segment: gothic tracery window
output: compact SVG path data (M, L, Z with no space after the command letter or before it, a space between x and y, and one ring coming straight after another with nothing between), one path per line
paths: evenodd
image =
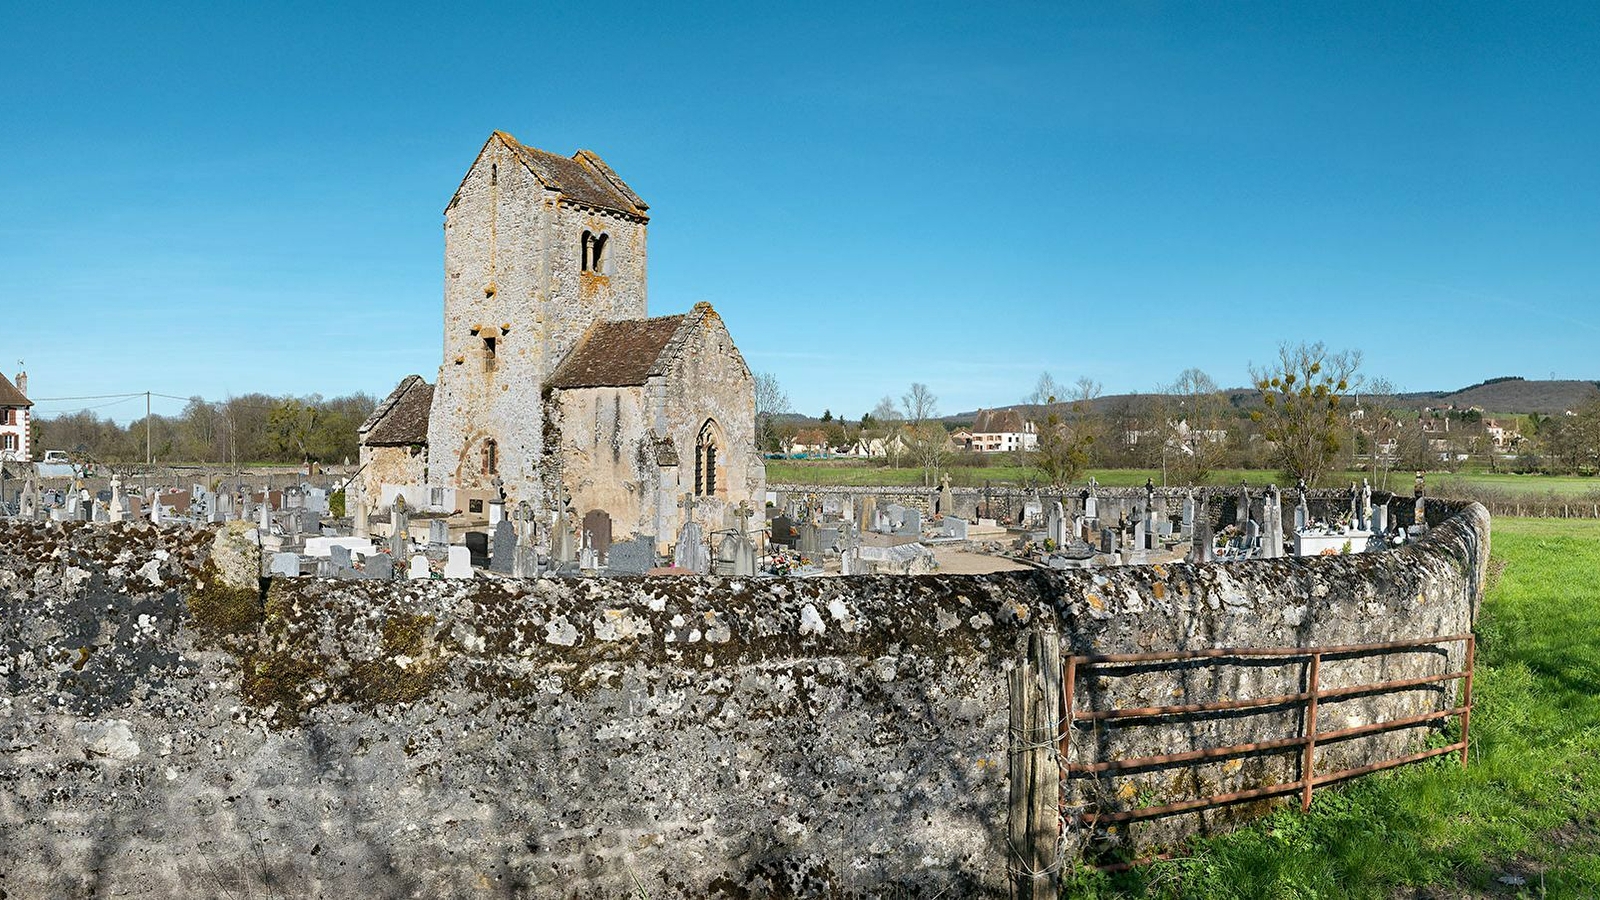
M702 428L696 442L695 457L695 494L699 496L713 496L717 493L716 476L717 450L715 422L708 420Z

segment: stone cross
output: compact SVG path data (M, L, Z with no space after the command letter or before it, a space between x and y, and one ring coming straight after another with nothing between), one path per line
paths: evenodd
M742 535L748 535L749 531L748 520L754 516L754 512L749 506L747 501L741 500L739 506L733 510L733 514L735 518L739 523L739 530Z

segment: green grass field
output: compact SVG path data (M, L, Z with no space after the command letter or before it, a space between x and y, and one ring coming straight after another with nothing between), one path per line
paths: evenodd
M767 481L774 484L922 486L923 470L913 466L892 467L868 464L860 460L767 460ZM1600 493L1600 478L1486 473L1429 473L1428 482L1443 491L1454 485L1490 489L1511 494L1578 496ZM1019 483L1043 480L1038 470L1011 465L979 467L953 467L949 469L953 485L979 487L987 481ZM1162 472L1158 469L1090 470L1099 483L1108 486L1142 486L1148 479L1162 485ZM1235 485L1244 480L1259 487L1282 480L1274 471L1229 469L1214 473L1207 483L1214 485ZM1386 489L1409 495L1412 489L1413 472L1392 472ZM1346 484L1368 476L1360 472L1338 472L1329 478L1331 484Z
M1199 843L1189 857L1114 876L1082 872L1069 877L1063 896L1116 897L1591 897L1600 896L1600 521L1500 519L1493 526L1492 582L1480 618L1470 767L1461 769L1453 756L1383 773L1317 794L1310 814L1286 810L1239 831Z

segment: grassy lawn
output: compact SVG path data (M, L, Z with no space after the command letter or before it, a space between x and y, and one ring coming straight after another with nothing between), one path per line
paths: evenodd
M861 460L767 460L767 482L780 484L917 486L923 484L922 469L909 465L894 467L871 464ZM1508 493L1542 495L1550 493L1575 497L1600 492L1600 478L1560 476L1465 473L1429 473L1428 482L1438 492L1447 492L1451 484L1487 488ZM980 487L987 481L1019 483L1043 481L1037 469L1008 465L980 467L952 467L949 471L953 485ZM1161 486L1163 479L1160 469L1090 470L1099 483L1108 486L1139 486L1150 480ZM1282 480L1274 471L1231 469L1215 472L1208 482L1213 485L1238 485L1242 480L1261 487ZM1412 490L1413 472L1391 472L1387 489L1408 495ZM1330 477L1329 484L1347 484L1367 476L1360 472L1339 472Z
M1082 873L1070 878L1064 896L1138 897L1600 897L1600 521L1501 519L1494 522L1493 571L1498 573L1482 607L1470 767L1462 770L1452 756L1384 773L1317 794L1312 812L1283 811L1246 829L1202 842L1188 858L1117 876ZM1523 879L1521 886L1503 884L1501 876Z

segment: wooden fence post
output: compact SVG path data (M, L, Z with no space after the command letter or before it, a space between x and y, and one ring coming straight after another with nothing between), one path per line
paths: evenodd
M1053 900L1057 896L1061 809L1059 744L1061 717L1062 679L1059 636L1054 631L1036 631L1029 633L1027 654L1010 674L1010 717L1008 838L1009 844L1008 873L1009 893L1012 900Z

